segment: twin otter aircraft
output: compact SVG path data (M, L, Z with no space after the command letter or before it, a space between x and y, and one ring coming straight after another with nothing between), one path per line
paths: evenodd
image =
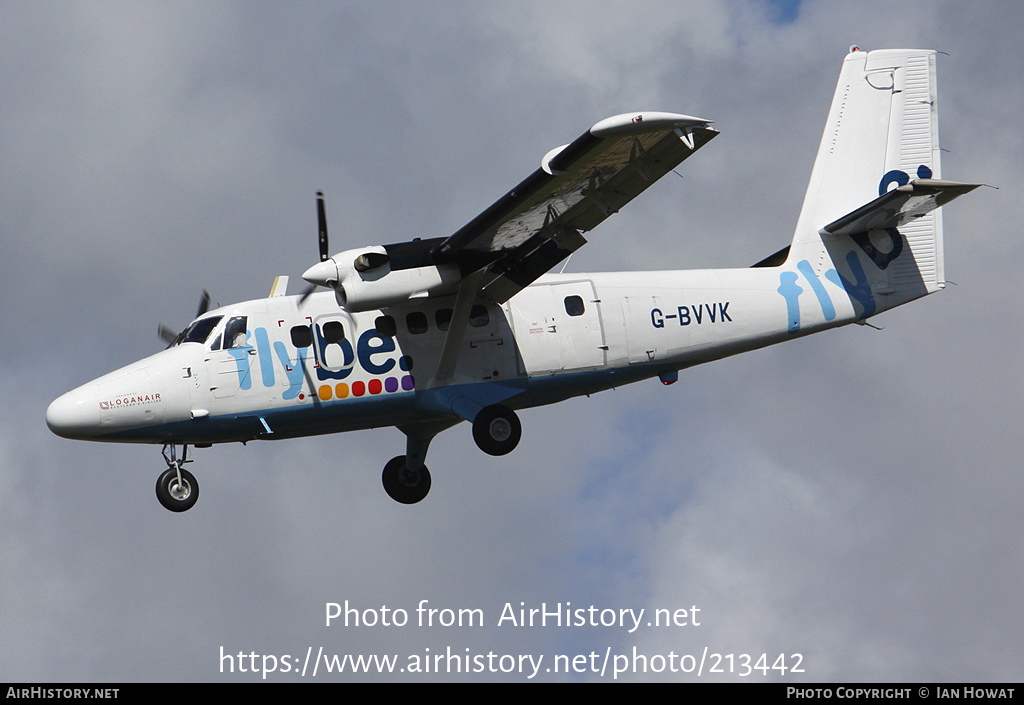
M679 271L546 274L586 242L583 236L718 135L706 119L661 112L628 113L600 121L576 140L544 155L539 169L450 237L359 248L328 256L323 200L319 198L320 260L302 275L314 287L302 295L285 295L287 277L278 277L269 297L207 311L205 298L197 319L159 353L90 382L56 399L45 414L52 432L71 439L162 444L167 468L158 479L156 493L164 508L180 512L191 508L199 497L197 480L185 468L188 446L296 437L394 425L407 436L406 452L385 464L382 485L395 501L410 504L425 498L432 482L424 460L433 436L465 419L479 448L492 456L512 452L521 437L516 411L651 378L674 384L679 369L868 318L944 287L941 217L936 208L977 186L939 179L934 52L910 50L863 51L854 47L845 59L791 245L749 268Z

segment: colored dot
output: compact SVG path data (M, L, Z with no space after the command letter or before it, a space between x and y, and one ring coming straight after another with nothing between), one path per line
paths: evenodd
M397 391L399 384L397 378L393 377L387 377L384 384L386 392L391 393Z
M413 366L413 359L409 356L402 356L399 360L399 368L403 371L411 371Z
M327 385L323 385L318 389L319 398L323 401L330 400L333 394L331 386Z
M339 383L336 387L335 391L337 398L342 399L346 398L349 394L349 388L347 383Z
M415 385L413 377L411 375L407 375L402 378L401 385L402 389L406 391L410 391L414 389Z
M365 383L361 381L357 381L352 384L351 389L353 395L359 397L363 396L366 391Z
M370 393L374 395L380 394L382 390L382 384L380 379L375 378L370 380L368 386Z

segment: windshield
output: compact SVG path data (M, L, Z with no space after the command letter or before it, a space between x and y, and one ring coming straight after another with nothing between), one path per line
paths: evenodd
M221 316L213 316L205 318L199 319L192 323L181 335L179 344L183 343L192 342L204 343L207 339L212 331L223 317Z

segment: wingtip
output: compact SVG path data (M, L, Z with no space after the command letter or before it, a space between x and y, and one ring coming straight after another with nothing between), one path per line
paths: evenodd
M640 111L616 115L600 121L590 129L590 133L597 137L612 137L644 133L675 128L684 128L710 125L713 121L702 118L681 114L647 111Z

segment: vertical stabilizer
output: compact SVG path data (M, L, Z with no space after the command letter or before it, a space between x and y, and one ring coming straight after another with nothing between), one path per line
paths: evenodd
M856 281L862 290L868 285L876 302L858 315L867 316L944 287L941 214L935 209L900 226L839 235L822 232L823 227L853 212L895 188L918 179L940 179L935 80L935 51L926 50L886 50L867 52L854 48L845 58L790 250L789 263L805 260L822 262L824 252L847 281Z

